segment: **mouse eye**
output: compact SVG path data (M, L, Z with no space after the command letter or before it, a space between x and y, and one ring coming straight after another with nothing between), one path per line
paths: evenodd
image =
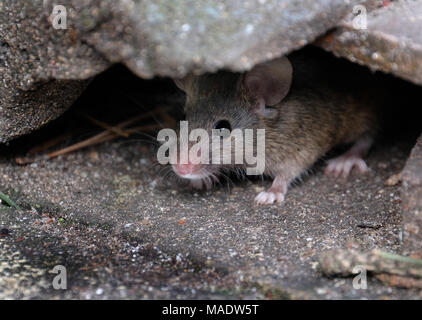
M214 129L221 129L219 130L225 129L231 131L231 125L229 121L227 120L219 120L221 121L217 121L214 125Z
M232 130L230 122L227 120L219 120L214 124L213 128L220 131L222 133L222 137L225 137L230 134L231 128Z

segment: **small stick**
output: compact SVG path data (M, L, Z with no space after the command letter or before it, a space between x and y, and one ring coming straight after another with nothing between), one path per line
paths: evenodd
M80 113L80 115L88 119L90 122L116 134L122 137L129 137L129 134L120 128L118 127L112 126L102 121L96 119L88 115Z
M92 137L70 146L65 148L48 154L49 159L65 154L87 147L111 140L117 138L116 134L107 130L100 133ZM130 125L146 118L150 117L150 116L168 109L170 107L165 107L163 108L158 108L154 110L141 114L135 117L120 123L113 127L115 128L122 129ZM138 132L142 130L146 131L149 130L154 130L162 127L158 125L147 125L145 126L140 126L128 129L125 130L125 133L130 134Z
M396 275L382 274L376 274L375 277L379 280L391 286L405 288L409 289L414 288L422 289L422 280L413 278L400 276Z
M19 165L24 165L29 164L35 162L35 158L33 157L17 157L16 159L15 157L15 162Z
M131 134L144 131L150 131L158 129L162 129L163 127L162 125L154 124L155 125L150 125L140 126L134 127L127 129L127 132L131 133Z
M54 152L47 154L50 159L55 157L81 149L90 146L107 141L107 140L115 138L117 136L107 131L106 131L92 137L77 143L70 146Z
M171 116L167 113L167 110L162 109L158 111L160 112L159 113L167 124L172 127L175 127L177 122L175 118Z
M56 145L62 141L67 139L67 138L71 137L73 133L66 133L59 136L44 142L45 143L43 143L32 148L26 153L29 155L33 155L39 153L48 149Z
M417 278L422 278L422 260L380 251L375 249L369 252L363 253L353 251L338 249L334 249L332 250L321 253L319 259L319 266L321 271L328 276L338 275L343 276L349 276L353 274L353 270L355 266L362 266L367 270L375 274L386 274Z
M159 110L166 110L170 108L168 107L161 107L163 108L158 108L154 110L144 113L141 114L135 117L116 125L116 127L120 128L124 128L132 124L149 117L159 112L161 111Z
M49 159L59 156L87 147L101 143L115 139L118 136L113 133L106 131L90 138L70 146L65 148L48 154ZM136 133L142 131L149 131L161 128L163 127L159 125L147 125L145 126L140 126L127 129L126 128L126 132L130 134Z

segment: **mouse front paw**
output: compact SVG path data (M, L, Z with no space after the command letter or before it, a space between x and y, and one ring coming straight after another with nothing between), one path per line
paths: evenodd
M285 197L283 193L280 192L264 191L262 192L261 192L256 196L255 201L258 204L262 204L260 205L266 204L270 204L283 202Z
M288 180L284 179L281 176L277 176L274 180L272 185L271 188L266 191L261 192L256 196L255 201L258 204L262 205L267 204L280 203L284 201L288 186Z
M340 177L347 178L350 174L353 168L357 168L361 173L365 173L368 171L368 167L363 159L359 157L343 155L339 157L329 160L327 166L325 170L325 174L334 176L336 178Z

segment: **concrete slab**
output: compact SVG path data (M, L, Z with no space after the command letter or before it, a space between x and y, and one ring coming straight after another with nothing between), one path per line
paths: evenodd
M6 143L10 140L32 131L57 118L69 108L77 99L83 91L88 86L88 81L72 81L58 80L56 81L50 81L39 85L36 90L23 91L12 86L4 85L0 85L0 144Z
M2 85L0 92L0 143L4 143L38 128L67 109L80 93L77 80L86 80L103 71L115 63L123 63L140 77L149 78L160 76L180 77L191 71L199 72L214 71L223 68L237 70L244 70L259 62L273 58L303 46L336 25L352 8L359 0L297 0L293 1L263 0L258 1L230 0L217 2L213 0L198 1L194 0L153 0L128 1L124 0L70 0L58 9L55 2L44 0L5 0L0 2L0 73ZM44 92L38 86L47 82L49 86L51 94L48 110L42 107ZM65 91L55 80L76 80ZM62 24L53 24L61 15L63 16Z
M402 174L403 186L403 231L404 249L407 253L411 253L422 256L422 135L418 140L407 162Z
M364 24L357 24L359 17L352 15L338 26L337 30L318 40L317 44L336 55L367 66L374 70L379 70L393 74L417 84L422 84L422 35L420 31L422 27L422 5L420 1L403 0L399 1L385 1L382 8L367 12L366 29L357 29L355 26ZM365 13L360 10L360 18Z

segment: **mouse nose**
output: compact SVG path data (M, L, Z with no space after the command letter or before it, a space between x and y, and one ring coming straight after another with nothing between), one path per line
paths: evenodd
M180 164L175 164L174 167L178 174L182 175L193 174L199 171L200 166L196 164L189 163L185 164L182 164L178 163Z

